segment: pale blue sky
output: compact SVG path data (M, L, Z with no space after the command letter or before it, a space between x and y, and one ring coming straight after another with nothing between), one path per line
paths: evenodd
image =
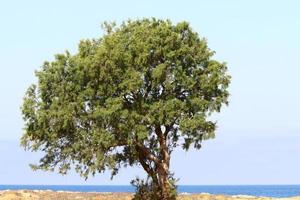
M173 154L172 169L180 180L178 184L300 184L300 161L299 157L300 149L300 91L300 64L299 60L300 44L300 1L251 0L245 1L234 0L220 1L215 0L197 1L154 0L141 2L137 0L119 1L114 0L106 1L61 1L57 0L47 1L30 0L26 1L9 0L0 2L0 134L0 184L127 184L137 174L143 174L140 169L125 169L111 182L109 174L99 175L86 182L73 173L63 177L54 173L32 172L27 164L38 160L39 155L23 151L19 146L19 139L22 133L23 124L20 111L23 95L27 87L35 81L34 72L46 60L51 60L54 54L68 49L75 53L79 39L98 37L102 34L100 25L104 20L120 22L129 18L133 19L147 17L168 18L175 22L186 20L201 36L206 37L210 48L216 51L215 58L228 63L229 71L232 77L230 105L215 117L218 121L219 126L216 140L204 142L202 150L189 152L177 151Z

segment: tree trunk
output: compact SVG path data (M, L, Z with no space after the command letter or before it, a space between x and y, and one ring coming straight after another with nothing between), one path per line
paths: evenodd
M160 145L160 154L162 159L160 164L157 169L158 170L159 184L161 188L162 198L162 200L171 200L171 186L169 182L169 170L170 156L167 145L167 138L166 136L167 132L163 133L160 126L157 126L155 130L156 133L158 137Z
M140 163L144 169L152 179L153 183L155 184L157 188L157 192L159 192L160 199L158 200L172 200L174 199L171 195L173 185L170 184L169 179L170 152L169 151L167 144L167 134L169 130L167 130L163 133L161 130L160 126L155 127L155 131L158 137L159 143L159 149L160 149L158 153L160 155L155 155L146 147L142 144L137 142L136 147L137 152L139 152L139 159ZM148 163L152 163L154 165L152 165Z
M161 192L162 200L170 200L171 198L171 186L169 182L168 177L169 170L167 165L166 164L162 164L162 166L158 168L159 185L161 188Z

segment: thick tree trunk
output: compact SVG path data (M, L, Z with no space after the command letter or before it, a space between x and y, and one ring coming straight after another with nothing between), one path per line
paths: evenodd
M169 130L167 130L163 133L159 125L155 129L155 131L158 137L159 143L159 147L160 151L157 153L160 155L155 155L147 148L144 145L137 142L136 146L137 150L139 153L139 160L141 164L144 169L152 179L153 183L157 186L158 191L160 194L160 199L158 200L172 200L171 192L172 190L173 185L170 184L169 179L170 152L169 151L167 144L167 134Z
M171 186L168 179L169 171L168 166L166 164L162 164L162 166L158 168L158 170L159 184L161 188L161 192L162 200L170 200L171 198Z
M144 169L151 178L153 182L156 186L158 190L160 198L159 200L171 200L171 192L172 186L169 181L169 169L168 165L164 164L164 162L161 163L157 165L156 163L156 165L155 170L150 168L143 160L139 160L142 165Z
M156 129L155 131L158 137L160 145L160 151L161 157L162 159L160 164L157 169L158 171L158 175L161 189L162 197L163 200L170 200L171 198L171 186L169 182L169 170L170 156L167 145L167 138L166 136L167 132L163 133L160 127L156 127Z

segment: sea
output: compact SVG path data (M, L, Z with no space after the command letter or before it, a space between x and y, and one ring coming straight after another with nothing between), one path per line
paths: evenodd
M300 196L300 185L178 185L178 192L187 194L198 193L220 194L231 195L249 195L253 196L276 197L280 198L287 197ZM88 192L135 192L135 187L128 185L0 185L0 190L42 190L65 191Z

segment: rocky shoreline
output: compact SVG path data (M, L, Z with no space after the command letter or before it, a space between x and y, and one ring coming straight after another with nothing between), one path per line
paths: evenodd
M75 200L73 199L82 200L131 200L133 193L113 193L107 192L109 193L89 192L75 192L61 191L39 190L19 190L15 191L11 190L0 191L0 200ZM300 200L300 197L278 198L258 197L243 195L228 196L226 195L214 195L202 193L203 194L180 194L177 200L237 200L276 200L274 199L283 200Z

